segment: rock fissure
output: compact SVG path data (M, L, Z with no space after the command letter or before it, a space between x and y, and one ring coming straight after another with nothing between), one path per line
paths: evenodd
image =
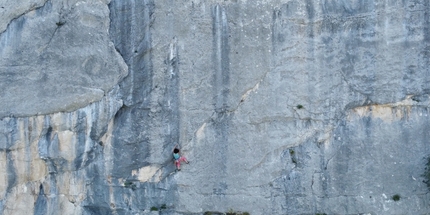
M268 71L266 71L256 84L251 88L247 90L246 91L241 97L240 101L239 102L234 110L237 110L242 103L245 102L248 97L252 92L256 92L259 88L260 84L263 82L270 71L269 69Z
M208 82L208 80L212 77L208 76L204 78L199 81L199 83L192 86L187 87L183 88L181 88L181 92L183 93L187 93L185 92L193 90L198 90L203 88L202 85L203 87L203 82Z
M312 196L313 195L315 196L316 194L314 188L314 184L316 179L315 178L315 174L319 174L323 173L319 171L314 171L312 175L311 181L311 185L310 187L312 192Z
M297 116L275 116L265 117L261 119L258 121L253 121L251 120L248 124L254 125L258 125L267 123L278 122L285 122L298 121L296 120L302 121L311 122L309 121L316 122L325 122L326 119L321 119L317 119L310 117L301 117L299 113L300 112L294 109L296 108L292 108L295 112ZM343 119L341 118L332 118L331 120L335 120L338 121ZM328 119L326 120L330 120L330 119Z
M51 36L44 49L45 51L50 45L52 40L56 34L58 30L66 24L65 16L63 15L64 7L64 2L62 2L62 6L60 10L58 21L54 24L56 24L56 27L53 32ZM50 1L52 0L47 0Z
M348 80L348 79L345 74L341 71L339 71L341 75L344 78L342 78L343 80L353 92L355 92L365 97L366 99L367 101L369 96L369 95L355 88L357 87L353 86Z

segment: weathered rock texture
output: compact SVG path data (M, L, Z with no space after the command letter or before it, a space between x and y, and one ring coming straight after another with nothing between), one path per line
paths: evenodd
M114 0L6 1L0 3L0 85L2 90L0 116L0 214L202 214L206 212L246 211L253 214L428 214L430 210L430 194L423 177L426 160L430 153L430 91L429 56L430 34L429 23L430 3L425 0L377 0L355 1L314 0L230 1ZM175 144L180 143L184 155L192 162L175 174L170 152ZM160 212L150 212L151 207L160 208ZM392 200L394 195L400 195L400 201Z
M115 50L108 33L109 27L109 11L105 1L54 1L48 0L42 6L36 7L34 1L26 8L19 2L9 3L0 3L3 10L0 17L6 16L5 21L9 21L10 14L16 14L8 25L8 29L0 35L0 68L2 77L0 81L2 92L0 99L2 106L0 117L11 116L28 116L74 110L100 100L127 74L127 68L120 56ZM5 24L0 22L0 32ZM16 13L24 11L29 11L23 14Z

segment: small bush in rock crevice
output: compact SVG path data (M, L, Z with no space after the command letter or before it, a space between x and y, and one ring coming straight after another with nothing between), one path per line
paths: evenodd
M237 212L231 209L225 214L228 215L251 215L247 212Z
M401 197L399 196L401 195L396 194L392 196L392 200L397 201L399 201Z

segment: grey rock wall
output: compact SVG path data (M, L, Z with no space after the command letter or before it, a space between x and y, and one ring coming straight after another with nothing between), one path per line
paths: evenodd
M113 0L109 1L68 0L48 1L0 2L0 85L2 89L0 118L0 210L2 214L181 214L223 213L231 210L261 214L428 214L430 210L430 194L423 177L426 159L430 155L429 132L429 3L423 0L316 1L312 0L228 1ZM175 173L170 150L179 142L183 153L191 162L182 166L182 171ZM400 201L392 200L394 195L400 195ZM151 207L157 207L160 211L151 211Z
M0 67L2 76L1 83L3 92L0 98L3 107L0 113L0 117L11 116L28 116L75 110L86 106L91 103L101 100L127 73L127 67L120 55L116 52L108 34L109 24L109 11L105 1L46 1L43 5L32 3L30 8L24 13L14 17L0 37ZM21 11L25 4L12 3L3 5L2 16Z

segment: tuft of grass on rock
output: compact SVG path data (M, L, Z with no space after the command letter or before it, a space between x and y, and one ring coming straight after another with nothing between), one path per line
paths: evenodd
M241 212L235 211L231 209L227 212L226 211L226 215L250 215L250 213L246 212Z
M289 152L292 157L295 153L296 152L292 149L290 149Z
M135 184L131 181L125 181L124 183L124 187L129 188L131 188L133 191L137 189L137 185Z
M396 194L392 196L392 200L397 201L399 201L401 197L399 194Z
M295 155L296 154L294 150L293 149L289 149L289 152L291 159L294 164L297 164L297 159Z
M303 109L305 107L303 105L299 104L295 107L298 109Z
M153 206L150 208L150 211L158 211L159 209L157 207Z
M60 22L56 22L56 25L59 27L64 25L66 23L63 21L58 21Z

